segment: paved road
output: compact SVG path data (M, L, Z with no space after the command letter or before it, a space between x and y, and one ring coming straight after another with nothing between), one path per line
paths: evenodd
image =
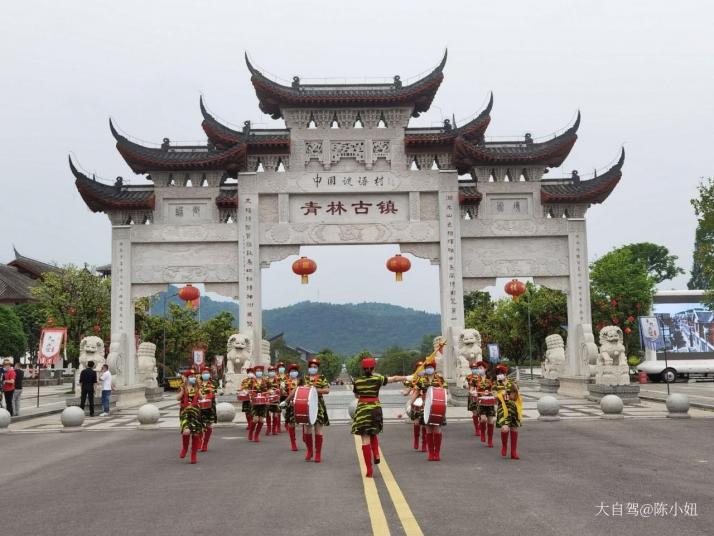
M426 463L424 455L410 450L410 426L389 423L382 437L383 461L373 482L362 478L355 443L346 425L329 427L322 465L302 461L303 452L289 452L287 434L266 438L259 444L246 442L243 427L217 429L209 451L193 466L178 459L179 435L171 430L61 433L17 433L0 436L3 458L0 485L7 493L3 509L13 514L3 517L3 534L94 536L102 534L173 536L204 534L319 535L386 534L427 535L526 534L530 536L626 534L636 536L711 534L714 518L714 461L710 444L714 431L714 419L635 419L616 422L599 420L529 422L521 435L521 461L501 460L497 449L484 448L472 434L470 423L450 423L446 428L441 463ZM681 507L677 517L644 518L626 513L627 504L676 503ZM696 503L698 516L685 516L681 509L685 502ZM618 503L625 509L620 517L612 514ZM601 505L611 516L597 515Z

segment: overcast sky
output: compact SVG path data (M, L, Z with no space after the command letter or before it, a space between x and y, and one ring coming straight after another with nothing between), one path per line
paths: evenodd
M280 77L411 77L436 65L446 46L450 50L444 80L430 111L411 125L437 125L444 117L468 118L482 109L491 90L495 97L489 136L547 135L569 124L579 108L583 115L579 139L564 166L549 176L562 176L577 168L582 174L612 163L623 143L628 153L622 182L606 202L587 212L590 260L621 244L647 240L667 246L686 270L690 270L695 220L689 203L700 177L712 175L712 133L714 125L713 5L705 1L514 1L506 2L440 1L278 2L192 1L40 1L4 2L0 24L0 165L0 261L10 261L13 243L23 255L60 263L104 264L110 262L110 226L105 214L92 214L78 195L66 162L70 151L84 168L110 180L120 174L134 184L140 184L116 150L106 121L111 115L122 130L142 140L204 140L198 103L200 93L217 117L238 125L249 118L257 127L284 126L260 112L242 56L246 50L259 66ZM288 261L274 264L264 275L264 307L270 308L308 299L337 302L384 301L431 311L439 310L437 268L417 259L402 285L396 285L383 264L397 247L303 248L320 266L310 286L297 285ZM664 286L683 289L689 275Z

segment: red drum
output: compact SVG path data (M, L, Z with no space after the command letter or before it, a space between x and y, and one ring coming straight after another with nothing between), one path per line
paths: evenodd
M428 425L439 425L443 423L446 415L447 397L447 393L446 389L438 387L430 387L427 391L424 406L424 423Z
M268 398L268 403L271 404L279 404L280 402L280 391L278 390L271 390L266 393Z
M240 391L237 393L237 397L239 401L249 401L250 399L250 393L247 391Z
M260 406L268 404L268 392L251 392L250 401L253 406Z
M318 396L317 391L314 386L300 386L296 388L293 402L295 419L296 423L314 425L317 419L318 413Z
M478 404L482 406L496 406L497 402L497 400L495 396L480 396L478 399Z
M212 400L210 399L199 399L198 402L198 407L201 409L211 409L212 405Z

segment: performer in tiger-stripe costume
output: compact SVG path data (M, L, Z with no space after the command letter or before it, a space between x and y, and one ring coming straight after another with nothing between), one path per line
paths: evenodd
M415 373L405 379L403 383L405 388L403 394L410 397L408 404L408 416L413 424L413 450L419 450L419 438L421 433L421 452L427 452L426 439L426 427L421 425L421 417L423 413L423 407L416 407L412 405L411 400L412 395L417 388L418 379L425 375L423 365L424 361L418 361L415 366Z
M213 424L217 423L216 400L216 395L218 391L217 382L211 378L211 367L204 366L201 370L201 378L199 382L200 396L201 399L207 399L211 401L211 408L201 408L201 416L204 428L203 434L201 451L205 453L208 449L208 443L212 433Z
M465 377L465 384L463 387L469 391L469 395L467 405L467 410L472 412L472 419L474 426L474 436L480 436L480 418L478 410L478 403L477 396L475 396L479 375L478 362L474 361L470 363L471 373Z
M321 462L321 453L323 442L323 430L325 426L329 426L329 419L323 395L330 393L330 384L324 376L319 374L319 367L320 363L318 359L314 358L308 362L308 373L300 380L299 385L312 386L316 388L318 395L318 415L314 426L309 425L305 425L303 438L307 448L305 460L310 462L313 458L313 429L314 431L314 441L315 451L314 460L317 464Z
M378 435L382 431L383 425L382 410L378 396L380 388L385 384L406 380L407 376L398 376L388 377L373 373L377 363L373 357L366 357L360 362L364 374L354 380L353 391L358 401L353 419L351 431L353 435L361 435L363 455L367 470L365 476L369 478L373 477L372 458L375 465L380 463Z
M292 363L287 366L288 372L286 378L281 384L281 397L283 400L279 406L285 408L285 425L288 432L292 451L297 451L296 434L295 428L296 426L294 406L287 402L294 396L293 393L299 382L299 365Z
M180 411L179 415L180 423L180 429L182 437L182 448L180 452L180 459L185 458L189 447L189 442L191 442L191 450L190 463L193 464L197 463L197 453L201 445L201 440L204 428L200 409L198 405L198 400L200 396L200 390L197 379L195 370L189 368L184 374L185 379L175 398L180 401Z
M255 423L253 416L252 406L250 400L243 400L241 410L246 416L248 435L248 440L252 442ZM247 375L241 382L241 391L244 393L249 393L253 387L253 383L255 378L254 370L253 366L246 369Z
M511 459L519 459L519 455L517 451L518 433L518 429L521 425L522 419L522 401L519 392L517 383L507 377L508 371L508 366L504 364L499 364L496 368L496 381L493 387L494 392L498 400L496 412L497 424L501 430L501 440L502 446L501 455L505 458L507 454L509 434L511 442Z
M269 406L262 404L260 405L252 404L252 411L255 422L255 427L253 435L253 442L260 442L260 433L263 426L263 421L269 414L268 410ZM251 390L257 393L263 393L271 389L272 384L268 379L264 377L264 371L265 367L261 365L254 366L255 374L255 378L253 381Z
M442 441L442 432L441 428L446 425L446 419L445 417L441 425L428 425L424 422L423 405L429 387L435 387L446 388L446 382L444 378L435 371L435 362L428 362L425 367L425 375L418 380L417 388L412 396L412 406L417 399L421 400L421 404L422 412L420 421L422 425L426 426L427 433L426 434L427 441L428 461L440 461L440 452Z
M282 402L286 399L287 395L285 387L285 383L288 377L285 363L281 362L276 363L277 370L277 374L275 378L276 388L280 390L280 402ZM281 412L279 407L278 413L274 417L273 429L276 433L276 425L278 434L282 432L281 425Z
M274 404L269 404L266 417L267 425L267 431L266 435L278 435L278 424L280 420L280 416L281 410L278 403ZM280 386L277 376L277 368L272 365L268 367L268 376L267 380L269 383L271 390L279 390Z

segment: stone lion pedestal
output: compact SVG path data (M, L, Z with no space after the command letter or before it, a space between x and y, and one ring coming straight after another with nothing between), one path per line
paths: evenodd
M588 385L588 400L599 402L605 395L618 395L624 404L639 404L640 384L631 384L630 379L622 330L616 326L605 326L599 333L600 348L594 368L595 378L595 383Z
M449 394L448 401L448 405L458 407L463 407L467 406L469 395L469 391L463 388L458 386L455 382L448 382L448 390Z
M558 393L560 386L560 378L551 379L553 378L539 378L539 391L546 393Z

